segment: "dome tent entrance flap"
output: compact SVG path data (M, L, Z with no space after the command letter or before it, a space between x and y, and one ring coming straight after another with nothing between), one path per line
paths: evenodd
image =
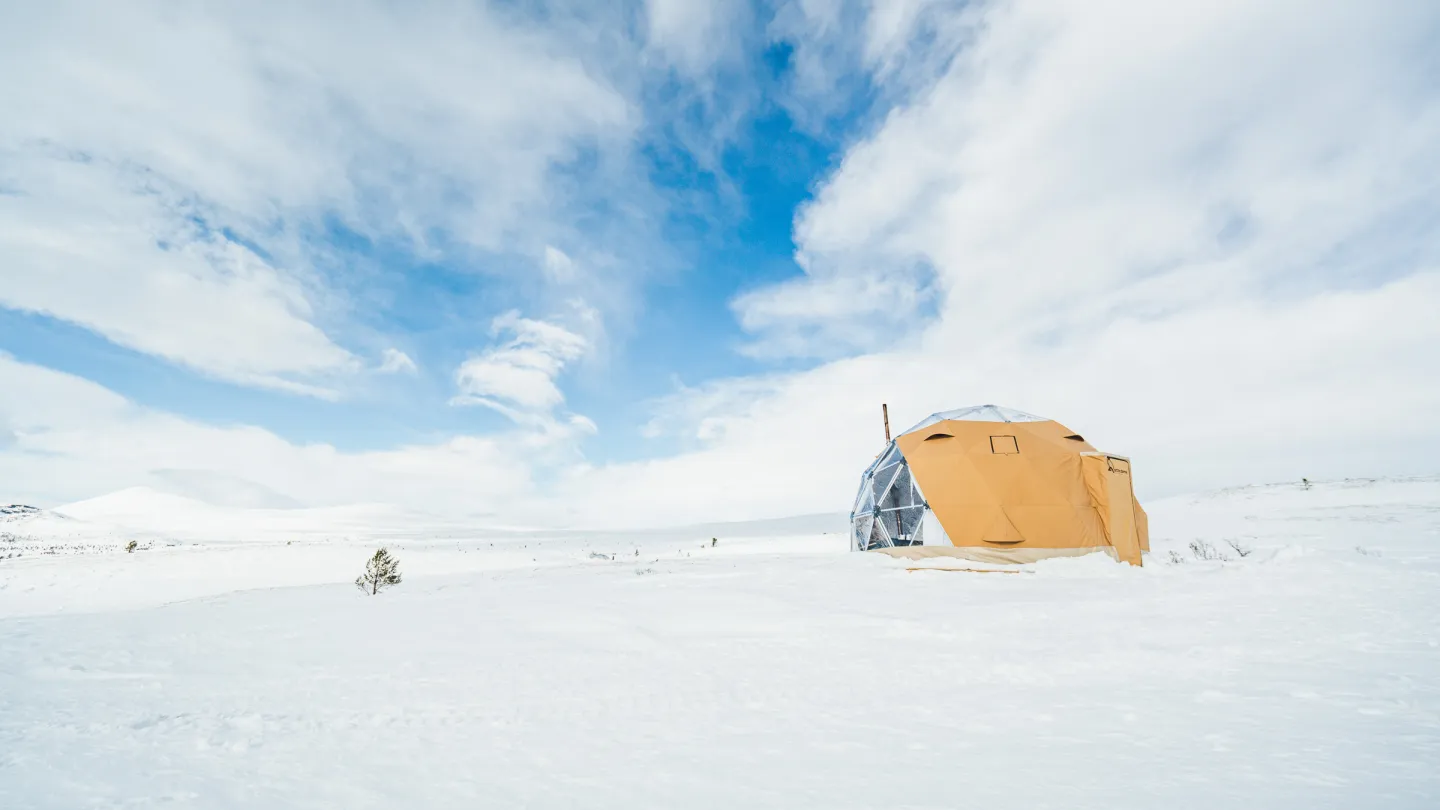
M1079 435L1053 420L998 406L986 405L937 413L897 436L865 471L852 513L851 547L856 550L877 550L903 557L952 556L994 562L1028 562L1051 556L1066 556L1101 551L1138 566L1149 544L1145 513L1134 499L1128 458L1099 452Z

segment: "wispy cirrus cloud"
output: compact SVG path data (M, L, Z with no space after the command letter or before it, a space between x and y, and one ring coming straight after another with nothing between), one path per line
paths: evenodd
M220 502L238 498L247 505L338 504L360 502L390 502L461 514L503 511L506 501L534 497L529 473L533 451L520 436L481 437L460 434L427 444L412 444L381 450L348 452L324 443L294 443L258 426L214 426L138 404L90 381L17 360L0 352L0 425L8 425L14 439L0 449L0 478L8 482L7 497L27 502L54 505L136 485L156 486Z
M494 318L490 333L497 339L496 343L462 363L454 374L458 393L450 402L454 405L479 405L493 409L520 425L547 428L562 426L583 433L595 431L594 422L577 414L556 415L566 400L556 381L568 366L586 356L594 347L589 339L557 323L521 317L518 311L511 311Z
M418 367L414 360L406 353L392 347L383 350L380 363L377 369L380 373L391 374L414 374L418 372Z
M236 383L331 398L337 394L327 383L359 367L358 361L316 325L315 293L303 280L206 223L210 210L143 170L94 158L59 155L48 149L33 159L9 151L0 160L11 192L0 196L0 306L48 315L86 327L116 343Z
M644 11L647 45L667 63L689 76L704 79L710 75L717 62L726 59L738 59L743 55L739 48L740 29L753 15L751 4L742 0L645 0Z
M587 64L569 31L483 4L206 5L132 4L124 9L60 2L13 9L0 33L0 74L26 80L0 82L0 202L6 223L0 230L0 305L80 324L110 340L227 381L326 396L336 395L341 379L362 367L345 347L353 330L351 276L324 234L336 225L371 242L389 242L422 260L451 257L463 267L497 252L533 253L560 235L577 242L565 210L587 192L555 180L583 161L594 174L626 160L637 122L631 103L605 73L626 69L598 57ZM344 36L336 36L336 13L344 17Z

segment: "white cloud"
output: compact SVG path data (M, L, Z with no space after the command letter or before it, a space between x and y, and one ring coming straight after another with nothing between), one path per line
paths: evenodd
M555 381L568 364L585 356L591 347L590 340L558 324L524 318L514 310L493 319L491 332L500 342L462 363L456 372L455 379L459 394L451 402L461 405L483 405L499 411L518 423L526 424L549 423L555 410L564 404L564 396ZM593 432L593 423L571 419L570 426Z
M6 136L20 141L43 140L67 149L131 160L234 211L263 217L317 205L329 208L365 234L389 234L397 223L423 241L425 230L440 227L477 244L494 245L547 200L545 178L553 165L599 139L626 135L633 124L627 101L578 61L573 42L481 5L345 3L344 36L336 36L334 9L280 3L167 11L167 4L143 3L122 9L87 9L85 14L66 14L65 2L28 7L7 29L4 69L13 75L34 64L31 82L6 83Z
M554 246L546 245L543 252L542 268L545 274L554 284L569 284L575 280L577 273L577 269L574 262L569 255Z
M398 373L414 374L418 372L418 368L414 360L405 353L395 348L388 348L383 351L381 362L377 370L381 373L387 373L391 374Z
M1390 228L1438 208L1425 180L1440 162L1440 113L1433 88L1411 80L1428 53L1424 9L1391 15L1338 7L1302 12L1286 4L1165 3L1148 5L1017 2L989 6L977 39L937 40L929 49L959 53L943 76L892 112L878 131L855 146L795 222L804 279L750 292L734 302L742 323L777 353L805 353L798 336L814 335L812 353L823 353L857 327L866 347L882 346L925 322L914 317L927 298L893 291L916 286L916 267L932 271L942 296L938 332L981 346L995 330L1040 332L1093 327L1120 312L1152 312L1201 305L1218 297L1311 291L1359 274L1380 277L1419 269L1398 264ZM1404 244L1434 257L1437 238L1405 230ZM867 327L877 318L888 321L882 331Z
M675 392L651 403L652 417L641 429L641 436L651 439L674 437L689 445L711 445L729 439L737 439L748 421L765 402L783 388L786 377L754 377L717 380L693 387L680 386Z
M902 267L898 270L859 274L830 273L784 282L744 293L730 303L744 330L763 335L765 339L742 347L744 353L760 357L831 357L894 343L911 329L910 320L921 305L935 296L920 268Z
M799 127L825 135L832 119L884 113L911 93L922 90L944 71L956 51L976 37L985 12L996 4L955 0L796 0L779 6L768 28L771 40L789 45L789 66L779 101Z
M650 432L683 433L702 446L679 456L572 470L564 482L569 514L579 522L642 518L660 524L705 519L768 517L848 509L863 468L884 445L879 404L889 403L892 429L903 430L935 410L993 401L1058 419L1099 446L1134 457L1141 496L1179 493L1220 485L1313 478L1434 473L1440 429L1431 416L1440 406L1440 375L1433 347L1440 344L1440 322L1427 316L1440 299L1440 272L1427 272L1376 289L1331 292L1285 303L1222 302L1169 319L1122 319L1053 347L999 337L984 346L946 346L844 359L805 372L711 383L663 401Z
M613 67L587 63L583 34L558 23L547 32L511 13L473 4L185 4L142 2L119 6L60 2L10 8L0 38L0 133L0 305L39 312L84 325L115 342L233 381L327 394L335 377L360 367L337 342L346 333L349 279L316 268L333 264L309 235L336 222L371 239L398 240L424 256L443 249L529 252L572 229L567 211L579 192L553 180L558 167L584 153L595 156L595 173L620 172L636 122L628 101L600 72ZM624 180L612 179L604 193L623 194Z
M879 403L886 401L901 428L935 410L993 401L1061 419L1105 447L1135 455L1141 492L1150 495L1228 484L1327 476L1433 472L1440 436L1430 416L1440 404L1440 333L1427 313L1440 307L1440 236L1416 223L1434 221L1440 207L1431 179L1440 167L1440 87L1423 80L1440 11L1412 4L1369 7L1197 2L1159 4L1002 2L961 11L937 2L889 26L868 62L882 94L898 92L901 103L851 149L797 219L795 233L805 277L745 293L732 303L757 355L825 356L859 349L877 352L789 375L713 383L664 402L651 431L711 437L705 448L675 457L578 471L570 486L607 498L637 492L694 515L776 515L848 506L856 475L880 444ZM724 505L667 481L726 481ZM834 37L822 13L817 38Z
M95 160L58 157L10 161L4 182L12 190L0 197L0 306L50 315L80 324L124 346L164 358L230 381L320 395L331 392L306 382L354 369L357 361L311 323L315 314L303 285L247 248L196 222L205 212L185 203L182 194L142 172L115 167L97 169Z
M660 53L667 62L691 76L701 76L739 44L736 29L748 12L746 4L737 0L645 0L647 40L650 47Z
M214 427L141 407L96 384L72 376L20 362L0 352L0 424L10 424L15 440L0 448L0 479L9 482L6 496L26 502L53 505L131 486L148 485L197 494L212 500L255 499L255 493L271 493L309 506L369 502L401 503L460 514L505 511L509 504L534 497L529 473L543 450L523 435L488 437L456 436L440 443L369 452L344 452L325 444L295 445L256 427Z
M1428 49L1417 20L1337 7L1302 13L1285 4L1166 3L1147 6L1030 2L997 4L985 18L984 35L960 54L942 79L891 114L879 132L854 147L797 222L796 235L819 302L839 280L874 283L919 260L937 271L950 330L978 340L990 328L1046 329L1110 317L1113 296L1125 289L1127 307L1185 306L1307 273L1317 282L1362 268L1333 267L1336 247L1370 239L1374 260L1386 255L1385 222L1435 207L1422 180L1440 159L1440 121L1432 93L1408 80ZM776 298L796 296L793 286L775 290ZM762 294L750 296L749 309L766 303ZM831 319L822 305L812 320Z

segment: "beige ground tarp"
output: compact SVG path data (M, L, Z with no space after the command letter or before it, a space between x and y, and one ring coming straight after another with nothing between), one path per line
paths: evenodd
M1005 548L938 546L922 546L904 546L883 549L879 552L898 558L916 560L939 558L954 558L981 563L1000 564L1026 564L1057 557L1076 557L1099 552L1115 555L1114 549L1108 546L1069 548Z

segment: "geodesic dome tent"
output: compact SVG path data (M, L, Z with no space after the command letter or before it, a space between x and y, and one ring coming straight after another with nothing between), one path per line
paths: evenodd
M934 414L896 437L865 471L852 514L852 549L880 551L901 557L955 556L982 561L1016 563L1102 551L1139 566L1142 551L1149 551L1147 517L1133 495L1129 458L1101 452L1060 423L1012 409L985 405Z

